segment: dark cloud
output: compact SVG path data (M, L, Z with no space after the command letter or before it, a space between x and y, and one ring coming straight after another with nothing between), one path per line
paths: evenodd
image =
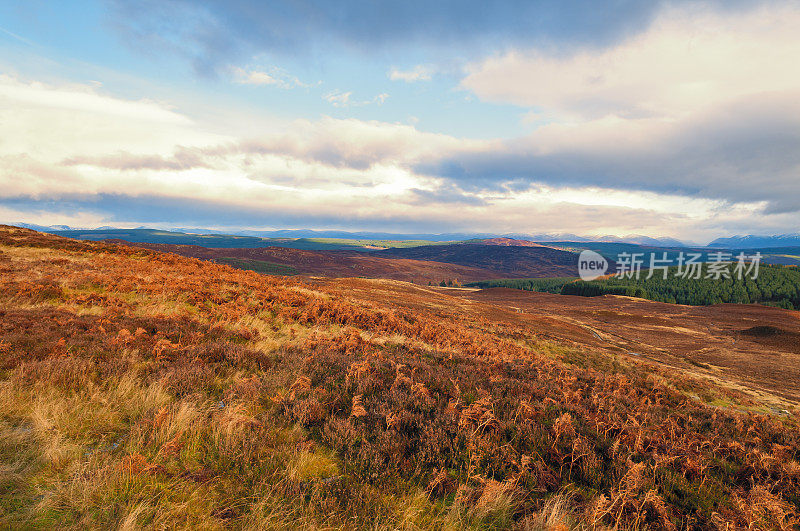
M20 197L0 200L0 206L23 212L70 216L80 213L100 216L109 224L131 223L215 227L241 227L316 228L351 230L357 229L392 232L449 232L465 226L464 220L457 217L448 220L430 219L411 213L407 216L387 215L361 215L351 212L344 212L336 216L292 209L290 205L279 209L267 209L255 206L250 207L221 200L214 201L156 195L99 194L95 196L82 197L77 193L54 200Z
M800 109L794 94L759 94L660 129L649 139L630 138L630 142L610 143L598 134L596 146L562 140L557 149L540 152L536 134L527 139L508 142L503 149L474 153L463 153L415 165L414 170L422 174L449 179L467 191L520 189L541 183L553 186L591 186L678 194L737 202L767 201L769 213L800 211Z
M410 0L402 1L346 0L267 1L249 0L108 0L111 21L123 34L124 38L155 54L169 51L183 55L192 61L198 73L212 74L241 55L263 52L299 54L327 51L332 45L368 52L390 52L397 46L426 45L435 48L457 48L459 57L478 49L482 54L510 46L531 44L566 48L574 46L604 46L645 29L666 0L617 0L609 3L591 0L514 0L493 3L482 0ZM702 3L728 9L749 5L754 2L710 0ZM668 3L700 3L692 0L676 0Z
M101 194L85 197L74 194L55 200L29 198L0 199L0 207L33 214L46 213L50 216L74 216L78 214L100 217L106 225L139 224L147 226L182 226L244 228L272 227L279 228L315 228L331 230L363 230L396 233L420 233L477 232L501 234L521 231L520 227L531 227L531 233L565 231L585 234L596 231L599 222L604 226L620 226L633 232L661 227L670 227L682 217L638 208L557 203L516 213L512 219L487 211L467 217L452 203L434 215L421 215L416 211L405 214L392 213L384 215L373 213L361 215L348 211L335 215L293 210L290 206L272 209L249 207L236 203L154 195Z

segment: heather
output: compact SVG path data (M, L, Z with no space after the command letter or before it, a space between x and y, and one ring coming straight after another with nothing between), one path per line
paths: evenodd
M265 275L204 261L124 246L74 240L3 226L0 239L0 525L13 528L86 527L457 529L461 528L580 529L794 528L800 506L800 438L797 413L769 415L748 395L727 387L537 338L535 332L476 319L456 310L402 309L379 297L367 302L323 282Z

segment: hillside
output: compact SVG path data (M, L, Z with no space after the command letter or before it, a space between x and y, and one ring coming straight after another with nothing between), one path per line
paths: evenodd
M438 283L443 280L454 280L469 281L497 277L500 272L476 267L470 267L447 263L377 256L373 253L337 251L312 251L278 247L230 249L222 249L197 246L141 243L132 244L143 248L178 254L184 256L227 263L232 259L249 261L253 264L276 264L292 268L293 273L311 276L386 278L423 284ZM244 263L242 268L253 268ZM126 243L121 240L111 240L120 243Z
M727 528L788 529L797 525L800 506L800 413L790 401L776 414L748 387L728 385L723 374L714 379L630 355L609 355L607 347L546 337L547 317L471 299L481 291L425 288L388 280L300 280L242 271L205 261L126 246L73 240L2 226L0 242L0 527L137 528L275 528L446 529L611 527L640 529ZM558 296L514 291L523 296Z
M608 295L589 298L501 288L480 290L448 291L449 295L471 301L470 308L506 324L517 323L519 327L535 329L538 336L566 344L603 350L611 357L624 356L647 360L668 368L673 379L681 372L693 377L701 376L750 393L763 404L775 411L800 403L800 315L794 311L757 305L725 304L706 306L684 306L622 296Z
M567 251L539 246L491 245L472 243L389 249L375 252L375 256L442 262L471 267L479 267L497 272L510 277L561 277L572 276L577 273L577 255Z

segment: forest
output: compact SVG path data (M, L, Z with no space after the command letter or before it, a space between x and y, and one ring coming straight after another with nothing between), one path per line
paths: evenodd
M707 278L707 265L704 269L700 279L677 277L677 268L669 268L666 280L660 271L647 280L645 272L640 279L627 279L614 277L586 282L578 281L562 284L561 293L567 295L596 296L609 294L643 298L656 301L692 305L705 305L725 303L734 303L745 304L756 303L790 309L800 309L800 270L794 267L761 265L756 279L746 275L740 280L734 275L729 278Z
M642 298L662 302L692 305L707 305L725 303L749 304L754 303L789 309L800 309L800 270L792 266L761 265L756 279L746 275L740 281L734 274L729 278L705 278L709 272L705 264L699 279L678 277L676 267L669 268L666 280L661 270L648 279L647 271L643 270L640 279L611 277L590 281L583 281L572 278L497 279L468 283L467 287L487 288L502 287L529 291L584 296L618 295Z
M557 277L555 278L534 278L512 279L497 279L473 282L464 285L468 287L475 287L483 289L497 287L501 287L531 291L557 294L561 292L564 285L576 281L575 277Z

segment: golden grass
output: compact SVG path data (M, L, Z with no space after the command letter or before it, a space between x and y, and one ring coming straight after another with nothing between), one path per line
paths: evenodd
M720 509L707 517L763 529L795 523L789 495L800 477L796 439L777 422L761 419L752 436L739 416L685 400L674 388L676 384L640 365L594 355L591 351L559 344L459 316L456 308L446 315L402 314L392 307L349 302L344 295L186 259L29 236L38 247L2 245L2 322L16 323L0 341L0 528L351 529L581 529L611 524L623 528L654 528L685 515L653 489L689 493L681 503L704 505L691 497L699 491L718 498ZM702 473L725 457L724 466L735 467L738 458L761 473L783 478L782 491L759 485L762 503L730 479ZM648 451L668 436L696 461ZM715 426L702 434L669 422L679 417L682 422ZM715 388L707 395L727 406L737 399ZM718 427L739 435L711 435ZM765 438L784 441L768 447Z

